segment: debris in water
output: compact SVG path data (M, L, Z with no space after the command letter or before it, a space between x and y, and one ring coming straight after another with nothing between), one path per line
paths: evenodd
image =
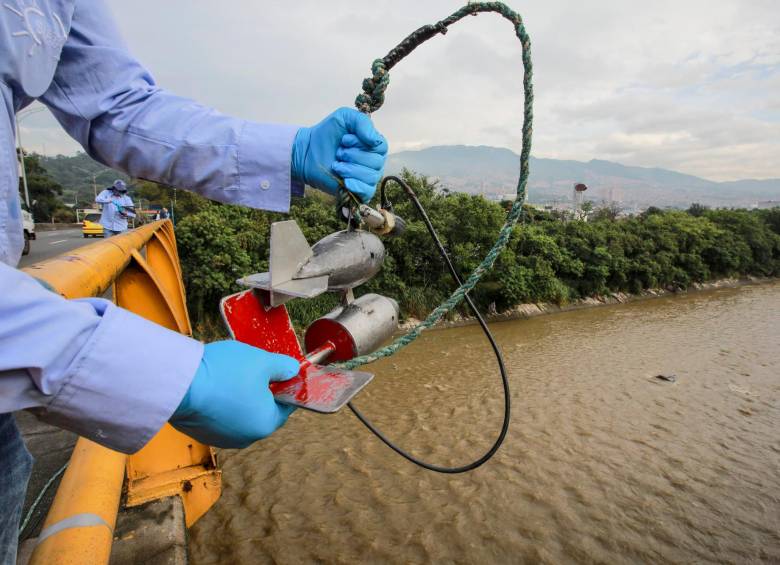
M659 374L655 376L655 379L671 383L675 383L678 377L674 374L665 375L663 374Z

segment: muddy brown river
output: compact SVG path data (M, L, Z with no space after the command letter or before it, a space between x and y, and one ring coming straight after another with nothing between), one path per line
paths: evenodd
M477 471L457 476L440 475L412 466L375 439L348 411L329 417L299 410L274 437L243 451L223 451L224 491L221 500L190 532L190 554L195 565L218 563L503 563L638 562L649 563L761 562L780 563L780 282L563 313L492 325L511 372L513 416L508 440L493 459ZM391 360L371 365L376 378L355 403L397 443L432 462L459 464L480 455L499 432L502 402L495 363L477 326L430 332ZM654 379L656 374L676 374L674 384Z

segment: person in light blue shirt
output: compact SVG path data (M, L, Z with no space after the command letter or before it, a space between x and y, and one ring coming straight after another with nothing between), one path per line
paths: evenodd
M136 216L133 202L129 195L127 194L128 190L125 182L120 179L116 179L111 187L104 190L96 197L95 202L102 205L102 211L100 223L103 227L104 237L109 237L120 234L127 230L128 226L128 219Z
M0 9L0 463L0 563L15 563L18 522L30 464L11 412L24 409L35 412L40 418L113 449L128 453L139 450L167 421L194 438L216 446L244 447L270 434L284 423L292 410L275 402L267 384L296 375L298 361L232 341L204 344L150 322L101 299L65 300L15 268L23 245L13 121L15 113L36 100L47 106L62 126L95 160L133 176L191 190L216 201L287 213L292 195L303 195L304 183L333 195L342 183L362 201L370 200L381 177L388 144L375 129L369 117L347 108L338 109L312 127L250 122L228 116L160 88L146 69L130 55L104 3L99 0L4 0Z

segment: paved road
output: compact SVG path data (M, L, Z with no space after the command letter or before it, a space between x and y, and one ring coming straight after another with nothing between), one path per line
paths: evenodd
M30 242L31 244L31 251L29 255L22 257L20 262L19 267L25 267L30 265L55 256L100 239L88 238L83 238L81 229L73 229L37 232L37 239Z

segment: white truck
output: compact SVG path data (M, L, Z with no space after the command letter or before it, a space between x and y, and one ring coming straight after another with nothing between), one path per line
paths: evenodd
M24 205L22 207L23 232L24 240L24 246L22 252L23 255L28 255L30 251L30 241L36 239L34 219L32 215Z

